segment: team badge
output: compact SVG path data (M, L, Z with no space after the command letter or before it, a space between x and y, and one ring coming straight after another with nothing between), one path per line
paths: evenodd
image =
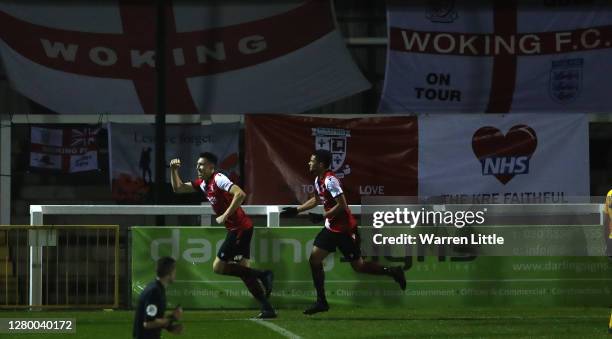
M153 304L149 304L151 305L147 305L146 310L146 314L151 317L154 317L157 313L157 306Z
M582 90L582 72L584 60L580 57L575 59L567 59L552 61L549 83L549 94L553 100L561 104L566 104L575 100L580 94Z
M327 150L331 152L332 156L331 170L334 171L338 178L342 178L351 173L349 164L345 164L347 149L347 145L350 134L350 130L331 128L312 128L312 135L315 136L315 148Z
M455 8L455 0L429 0L428 3L428 12L426 16L431 22L440 23L452 23L458 18L458 14Z

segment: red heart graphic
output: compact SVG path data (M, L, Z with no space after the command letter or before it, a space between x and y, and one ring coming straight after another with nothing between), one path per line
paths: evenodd
M482 161L486 158L493 157L513 157L526 156L530 158L537 146L537 137L535 131L530 127L526 125L514 125L505 136L499 129L489 126L482 127L475 132L472 138L472 146L474 153L478 159ZM504 185L513 178L515 174L495 174L495 177Z

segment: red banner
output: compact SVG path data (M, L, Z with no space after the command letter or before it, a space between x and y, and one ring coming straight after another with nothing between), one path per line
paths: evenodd
M333 156L331 168L341 180L349 204L360 204L362 195L416 196L418 192L418 134L417 119L413 117L393 117L345 119L271 115L246 116L246 127L245 138L246 150L245 161L247 204L294 204L305 201L310 195L314 194L314 176L308 172L308 162L313 150L323 148L331 151Z

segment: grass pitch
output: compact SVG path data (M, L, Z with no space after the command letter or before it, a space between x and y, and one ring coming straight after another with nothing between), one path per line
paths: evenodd
M610 310L605 308L521 308L515 307L503 309L495 308L460 308L448 309L441 306L429 309L374 309L331 305L332 309L328 312L307 317L301 314L301 310L279 309L279 318L268 321L254 321L249 319L256 314L257 310L233 310L185 311L183 323L185 327L182 336L174 336L168 333L162 335L166 338L317 338L498 338L612 338L607 332ZM47 312L9 311L0 311L0 318L76 318L76 334L0 334L0 338L68 338L107 339L131 338L133 311L51 311Z

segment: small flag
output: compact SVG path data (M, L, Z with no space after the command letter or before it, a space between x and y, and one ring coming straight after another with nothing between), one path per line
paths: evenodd
M76 128L62 128L56 129L32 126L30 130L31 132L30 155L30 167L35 168L59 171L65 173L71 173L95 170L99 168L98 163L98 147L96 142L100 127L80 126Z

